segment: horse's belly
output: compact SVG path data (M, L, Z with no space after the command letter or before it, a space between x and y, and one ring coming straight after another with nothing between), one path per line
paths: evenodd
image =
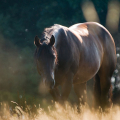
M100 67L100 66L99 62L97 65L97 63L93 65L84 65L80 66L77 72L74 77L73 82L73 84L76 84L85 82L89 80L95 76L98 71Z

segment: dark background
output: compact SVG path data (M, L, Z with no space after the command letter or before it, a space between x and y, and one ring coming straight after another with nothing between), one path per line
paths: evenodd
M25 99L29 104L38 103L42 104L46 104L52 99L49 94L42 94L40 91L40 77L38 74L34 60L34 53L35 47L33 43L35 35L40 36L44 28L51 26L54 24L60 24L68 27L74 24L89 21L94 21L98 22L107 28L111 33L115 41L117 54L117 58L118 60L116 69L114 74L112 78L113 92L113 99L114 103L119 103L119 99L120 95L119 93L120 85L120 75L119 71L120 67L120 36L120 2L116 0L111 1L109 0L52 0L0 0L0 102L4 101L8 102L15 101L20 104L24 103ZM75 101L73 95L74 91L70 96L69 99L72 103ZM91 80L88 84L88 88L93 85ZM90 90L87 91L90 93Z

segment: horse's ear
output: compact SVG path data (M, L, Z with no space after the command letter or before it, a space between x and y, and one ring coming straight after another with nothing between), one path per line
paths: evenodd
M35 36L34 40L34 44L38 47L40 46L40 38L39 40L38 36Z
M55 37L52 35L50 39L50 44L49 42L50 46L53 46L55 42Z

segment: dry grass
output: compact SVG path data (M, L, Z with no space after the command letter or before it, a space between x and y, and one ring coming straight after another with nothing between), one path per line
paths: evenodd
M106 112L103 112L101 108L100 108L97 110L90 109L87 105L85 106L80 106L80 108L81 112L79 114L77 111L77 106L71 107L71 105L67 103L64 107L64 108L59 105L56 102L55 105L51 106L48 106L48 110L46 111L44 110L40 107L35 110L37 110L36 115L34 112L34 114L28 109L30 109L28 105L26 109L26 110L23 111L19 106L16 106L14 110L14 112L9 112L11 111L10 108L6 107L5 103L3 108L1 108L1 115L0 120L120 120L120 108L119 106L115 106L110 109Z

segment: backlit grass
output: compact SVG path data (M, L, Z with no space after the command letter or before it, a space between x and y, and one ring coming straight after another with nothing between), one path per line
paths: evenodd
M97 109L99 110L94 110L93 108L89 108L86 104L85 106L80 105L80 112L78 112L77 106L71 106L70 104L66 103L63 107L56 103L54 103L51 105L49 105L47 110L44 110L40 105L38 106L34 106L35 111L33 113L32 108L33 106L26 106L26 107L23 111L23 108L17 105L13 108L8 107L8 105L4 103L1 103L0 118L0 120L120 120L120 107L118 106L114 106L106 112L103 112L101 108Z

